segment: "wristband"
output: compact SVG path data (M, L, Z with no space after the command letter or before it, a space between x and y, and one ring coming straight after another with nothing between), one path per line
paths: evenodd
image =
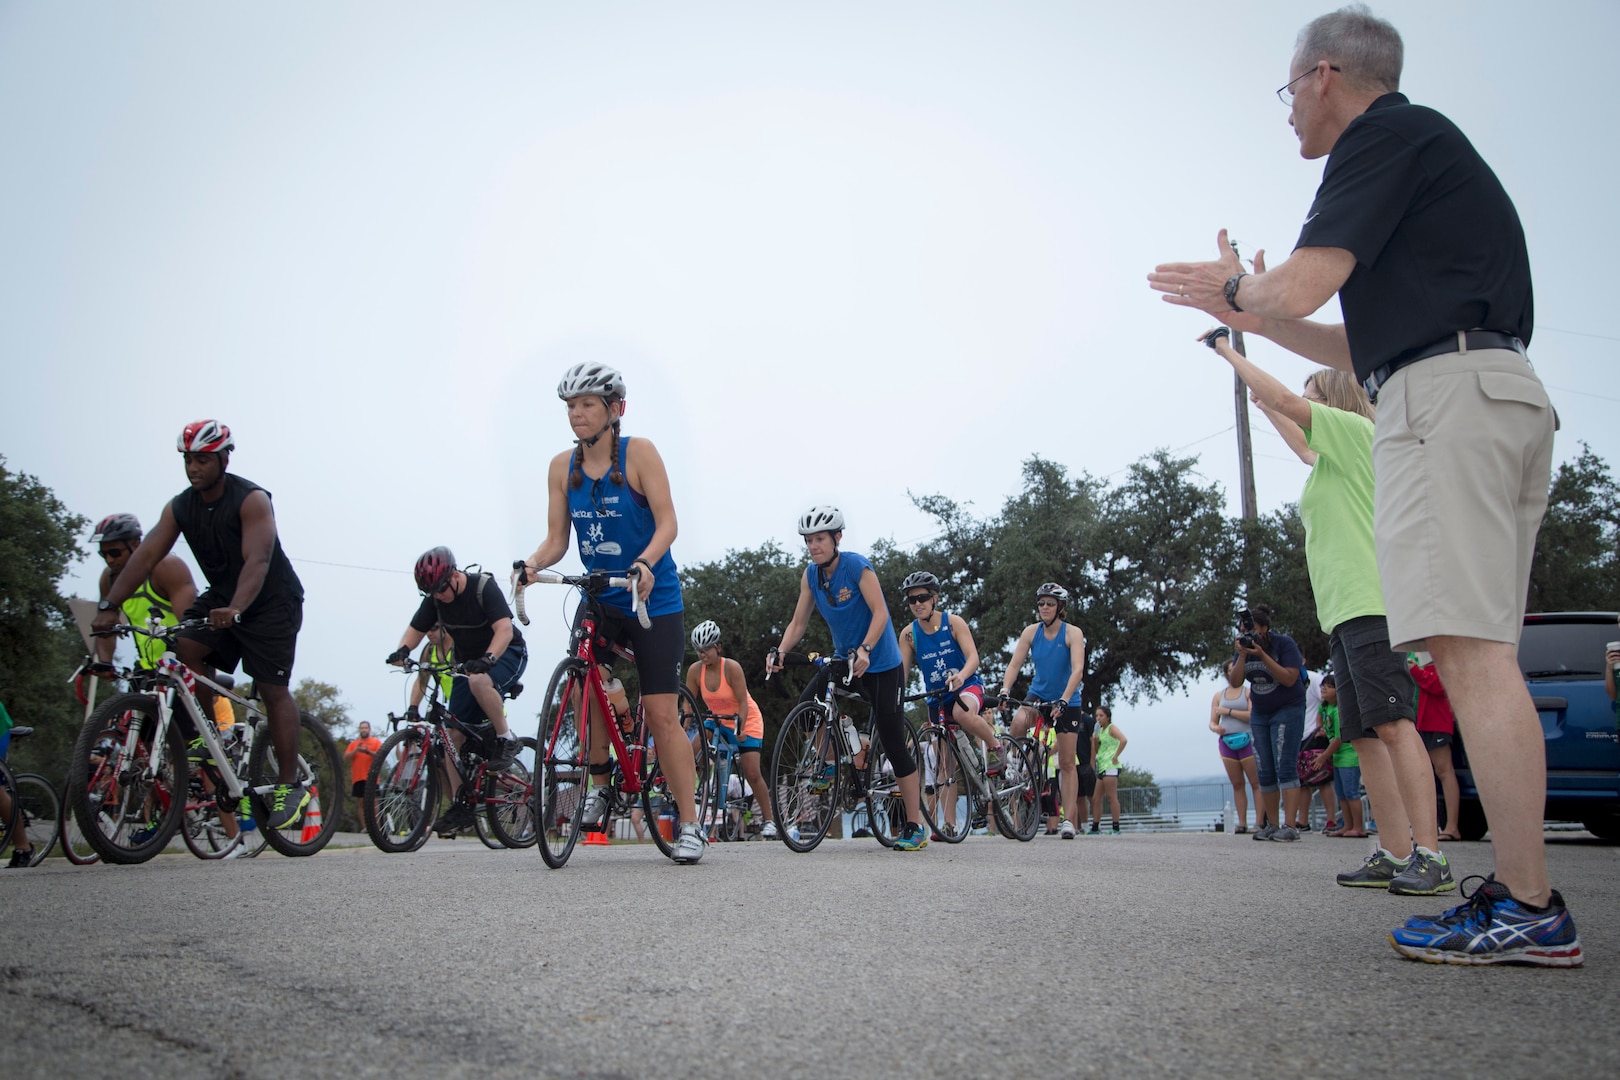
M652 565L643 558L638 558L632 562L632 566L639 564L646 568L648 573L656 576L654 571Z

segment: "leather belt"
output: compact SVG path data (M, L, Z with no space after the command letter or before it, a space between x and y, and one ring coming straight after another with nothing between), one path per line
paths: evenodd
M1471 330L1450 335L1418 350L1412 354L1387 363L1374 370L1362 383L1371 401L1376 402L1379 388L1401 369L1419 361L1439 355L1490 349L1507 349L1525 355L1525 346L1516 336L1504 332L1483 330Z

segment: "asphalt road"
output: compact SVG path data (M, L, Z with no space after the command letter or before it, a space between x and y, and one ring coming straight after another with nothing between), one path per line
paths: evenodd
M579 849L564 871L548 871L535 851L492 852L468 838L397 856L357 847L292 861L268 852L253 861L204 863L177 853L138 867L74 867L57 858L32 871L0 872L0 1075L197 1078L384 1077L1031 1077L1167 1075L1620 1076L1620 848L1583 838L1549 838L1553 878L1576 914L1588 962L1582 970L1444 968L1400 960L1384 935L1405 916L1450 905L1336 887L1331 875L1358 862L1361 842L1311 836L1292 846L1207 834L1129 835L1023 843L986 839L898 854L868 841L829 841L808 856L768 843L718 845L694 868L668 864L651 845ZM1450 854L1460 872L1488 871L1488 846L1458 843Z

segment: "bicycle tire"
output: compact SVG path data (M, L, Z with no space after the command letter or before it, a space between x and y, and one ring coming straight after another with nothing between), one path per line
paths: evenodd
M539 772L533 790L536 844L547 867L560 870L570 857L579 837L578 816L588 789L590 724L581 722L583 714L575 709L586 681L582 663L570 657L559 663L549 682L541 712L536 757Z
M494 834L489 823L488 806L481 802L474 809L473 821L475 834L482 844L487 848L493 850L506 850L506 846Z
M61 813L60 799L53 785L41 775L32 773L13 773L9 789L12 793L14 816L30 843L32 854L28 866L37 866L47 858L56 845ZM15 834L7 833L15 848Z
M298 775L309 787L310 800L301 816L282 829L269 828L269 808L263 795L250 791L250 804L261 831L269 845L285 856L302 857L316 854L329 842L341 819L344 773L334 740L326 727L307 713L299 711ZM272 735L267 727L255 738L248 765L250 789L266 788L279 782Z
M953 740L941 724L929 723L917 732L918 756L922 761L932 758L935 795L939 808L931 812L926 795L922 800L922 810L932 837L949 844L961 843L971 831L974 809L974 798L971 784ZM950 809L948 816L943 810L948 799Z
M184 811L186 748L177 723L170 721L162 745L153 750L151 736L157 725L159 702L151 694L127 693L109 699L86 720L76 742L70 766L68 789L74 794L72 810L84 836L105 862L128 865L147 861L167 846L179 826ZM150 780L145 775L155 755L158 767Z
M990 778L993 812L999 829L1005 836L1027 843L1034 838L1041 822L1040 787L1041 779L1036 773L1034 764L1019 741L1007 740L1002 749L1002 769L1001 774Z
M427 840L428 830L438 809L440 777L428 761L426 733L420 728L408 727L391 734L380 746L371 763L362 808L363 824L372 842L379 850L389 853L400 853L418 850Z
M898 781L895 776L881 739L874 730L865 771L865 803L872 836L884 847L892 848L905 830L908 823ZM918 732L908 719L901 717L902 728L915 765L920 749ZM925 813L923 827L930 828L931 824Z
M534 738L525 736L519 739L522 748L510 767L500 773L492 770L487 773L484 796L484 812L488 815L490 830L503 847L515 849L527 848L537 843L532 808L533 772L523 758L526 753L531 762L537 756L537 744Z
M694 757L694 808L700 822L706 821L708 800L712 797L712 760L702 726L703 711L688 688L682 684L677 690L677 704L680 723ZM666 778L657 759L655 746L650 748L643 758L641 781L641 802L644 820L660 852L673 859L675 842L665 838L657 822L662 808L654 803L673 802Z
M100 855L90 844L79 827L76 814L71 811L74 801L71 789L64 789L64 812L59 815L58 842L66 859L73 865L90 865L100 861Z
M794 852L806 853L816 848L828 832L842 802L841 793L847 781L843 768L835 769L832 784L824 791L811 790L825 775L825 751L833 739L828 709L820 700L796 704L782 723L773 753L771 772L771 794L779 838Z
M184 842L193 855L202 860L215 860L221 858L233 848L237 840L226 835L223 823L218 816L217 807L213 806L210 797L208 803L189 800L179 831Z

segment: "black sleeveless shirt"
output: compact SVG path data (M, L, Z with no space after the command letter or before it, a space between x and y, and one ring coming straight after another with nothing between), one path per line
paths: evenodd
M197 489L188 488L172 500L171 507L176 521L212 591L228 602L234 595L244 563L241 505L252 492L265 490L252 482L234 474L226 473L224 496L212 503L205 503ZM303 600L302 585L281 547L278 534L275 542L265 580L257 598L243 614L255 613L267 601Z

